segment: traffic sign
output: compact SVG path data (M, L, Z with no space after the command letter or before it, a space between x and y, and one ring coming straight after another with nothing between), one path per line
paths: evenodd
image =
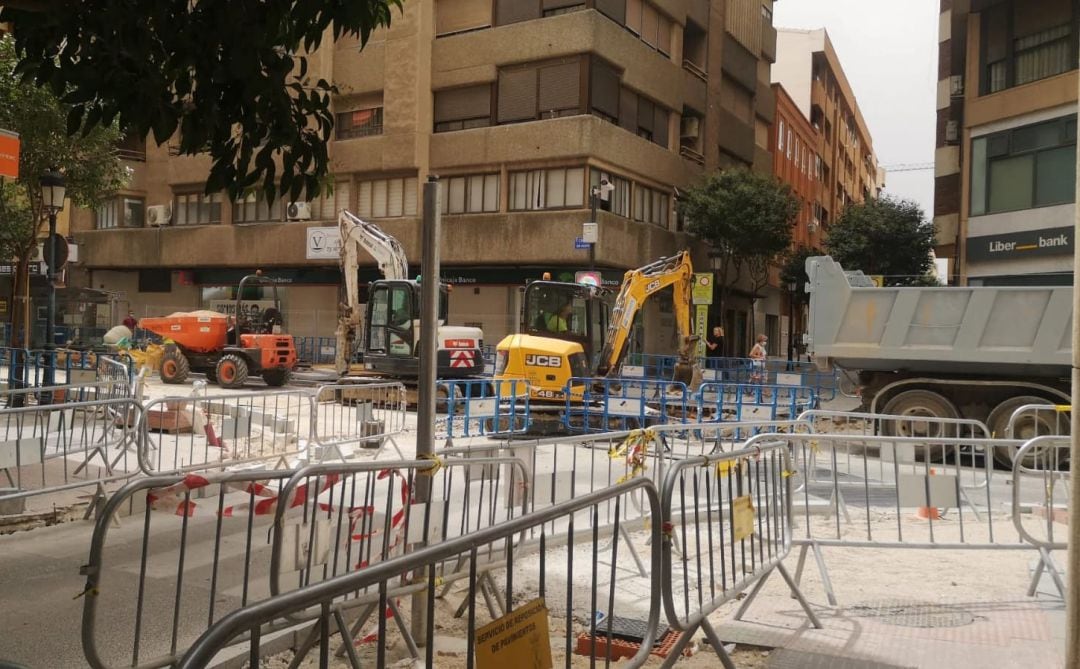
M584 241L582 237L575 238L574 247L577 250L586 250L590 248L590 244Z

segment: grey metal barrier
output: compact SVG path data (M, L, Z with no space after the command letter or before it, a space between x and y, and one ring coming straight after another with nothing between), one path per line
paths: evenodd
M796 516L803 528L794 541L800 548L796 577L799 582L809 551L814 555L829 602L837 603L821 549L829 546L928 549L987 549L1000 550L1031 549L1012 529L1011 515L1001 510L1008 498L1004 477L993 479L993 451L1012 442L982 438L952 437L928 438L862 434L759 434L746 441L747 447L783 440L793 452L793 460L800 464L793 475L798 485ZM814 463L815 471L807 471L806 463Z
M1069 435L1071 431L1071 405L1065 404L1031 403L1033 404L1019 404L1009 417L1004 434L1005 438L1018 440L1017 445L1010 448L1006 453L1007 458L999 456L999 461L1012 466L1022 443L1038 436L1051 435ZM1038 463L1032 458L1038 451L1028 450L1029 462L1021 464L1031 467L1037 467Z
M619 666L640 667L648 658L657 637L660 618L661 535L659 525L638 532L633 540L650 550L650 574L646 579L620 574L616 557L621 546L619 531L609 532L613 555L610 564L601 565L596 556L604 537L596 520L602 506L620 507L628 496L643 496L652 515L660 514L660 501L654 486L648 480L639 478L513 519L418 551L248 606L223 618L198 639L177 665L183 669L207 667L217 653L232 641L246 634L250 666L260 665L264 629L299 612L317 610L317 617L303 646L318 647L320 666L327 666L333 651L331 636L338 633L344 641L339 649L354 667L370 664L381 668L389 665L388 650L393 638L382 616L371 647L358 654L345 617L349 610L341 601L348 595L358 608L372 606L383 612L390 606L392 589L410 583L422 589L416 601L427 610L424 643L426 666L435 666L435 621L439 612L437 593L442 566L464 564L468 575L465 591L467 613L465 666L473 667L481 644L501 647L519 641L551 654L548 632L553 628L569 666L572 652L583 649L608 667L615 658L617 627L627 615L642 616L642 642L628 663ZM484 608L476 603L482 594L478 575L483 556L493 546L506 557L504 582L499 587L504 602L525 602L510 613L485 625ZM538 551L530 555L515 549L514 540L526 533L539 533ZM301 646L293 661L298 665L308 651ZM565 556L551 550L552 545L565 544Z
M344 461L357 454L356 448L372 450L376 459L388 447L392 448L400 459L403 455L396 439L408 431L406 387L401 382L351 383L346 381L318 387L314 393L314 410L312 438L321 451L317 459L324 460L332 457Z
M736 451L686 459L673 464L666 477L662 491L665 566L662 584L665 611L670 625L684 633L668 657L677 659L698 628L702 630L725 667L735 669L708 617L722 605L754 587L734 616L741 619L773 571L781 574L814 627L821 628L821 624L782 562L792 548L792 472L787 443L760 441L755 446Z
M314 396L309 390L290 390L239 394L199 395L197 390L191 397L172 397L157 399L146 404L143 423L143 445L139 453L139 464L147 475L194 471L268 461L275 465L288 464L288 458L305 453L312 444Z
M410 551L418 540L436 543L521 515L525 507L513 501L525 486L522 464L512 458L502 457L443 463L432 460L316 464L299 470L254 470L156 476L132 481L110 498L94 530L89 561L83 571L87 577L83 635L86 658L93 667L167 667L221 613L267 596L373 565ZM123 532L115 542L108 540L118 532L108 519L122 508L141 518L140 533ZM493 581L485 579L485 591L493 592ZM423 502L416 491L426 483ZM132 649L125 659L116 649Z
M1032 596L1036 593L1043 575L1048 573L1060 597L1065 598L1064 571L1052 560L1052 551L1068 550L1068 525L1070 521L1069 492L1070 438L1064 435L1036 436L1017 450L1012 470L1012 518L1016 529L1022 539L1038 551L1040 558L1032 575L1027 595Z
M9 487L0 489L0 502L11 502L47 494L64 492L92 486L97 488L86 516L93 513L103 494L103 484L127 479L138 472L137 446L138 436L137 426L142 414L142 407L132 399L102 399L4 409L0 411L0 469ZM78 387L71 396L86 391L85 387Z
M812 387L795 385L766 385L755 383L717 383L709 382L701 385L694 397L698 410L699 420L720 422L731 421L771 421L797 418L803 411L817 406L816 393Z

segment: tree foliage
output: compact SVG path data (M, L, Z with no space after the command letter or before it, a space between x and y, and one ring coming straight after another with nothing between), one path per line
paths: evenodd
M180 154L210 153L212 161L206 192L225 189L233 199L259 185L270 201L285 192L293 199L316 195L329 167L327 146L334 124L330 95L337 92L330 82L310 76L307 54L319 47L324 37L357 36L362 47L376 28L390 25L392 7L400 7L400 0L350 0L342 2L287 0L196 2L177 0L134 2L127 0L85 0L77 3L57 0L26 0L1 3L0 21L11 22L20 59L18 71L27 81L48 89L70 106L65 131L74 134L114 125L162 144L176 136Z
M731 286L737 284L746 271L750 277L756 293L767 281L770 263L790 245L792 226L799 209L799 202L788 186L769 177L743 169L712 173L701 183L681 194L678 205L680 212L688 222L688 230L709 244L719 264L717 283L719 287L721 314Z
M806 270L806 260L811 257L819 256L825 254L819 249L799 244L797 248L788 250L783 257L783 262L780 269L781 281L785 288L791 284L796 284L795 290L792 296L796 304L805 304L809 302L809 294L804 290L809 279Z
M848 206L829 231L825 244L827 252L847 270L860 270L869 275L884 275L888 285L925 285L925 277L933 267L931 255L935 234L933 224L927 221L921 208L913 201L884 197Z
M0 189L0 261L18 260L15 294L20 296L25 289L29 256L45 223L41 201L40 176L51 168L58 168L65 176L67 196L77 205L92 208L125 184L128 176L115 148L121 135L115 126L93 128L84 135L67 135L66 124L70 108L48 89L23 85L15 73L17 59L13 38L5 35L0 41L0 127L20 134L19 178L16 182L6 181ZM12 309L13 322L20 323L19 309ZM17 308L22 302L14 300Z

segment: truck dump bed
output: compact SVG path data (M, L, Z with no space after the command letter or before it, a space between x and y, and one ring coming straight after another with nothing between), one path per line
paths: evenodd
M909 371L917 373L1068 375L1071 362L1072 287L938 287L904 288L855 287L859 280L849 280L841 266L828 256L807 259L808 289L810 296L808 347L820 364L831 362L848 369L876 371Z

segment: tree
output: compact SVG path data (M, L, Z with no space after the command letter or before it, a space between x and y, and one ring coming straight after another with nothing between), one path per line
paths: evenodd
M785 287L791 284L796 285L792 298L797 305L803 305L809 303L809 294L805 289L809 279L805 268L807 258L824 255L821 250L803 245L799 245L798 247L791 249L784 255L780 273L781 281Z
M752 283L752 309L758 293L767 283L771 262L790 245L792 226L799 209L799 201L788 186L768 177L743 169L712 173L701 183L681 194L678 203L679 211L688 222L688 230L709 244L718 261L717 284L719 296L719 310L722 315L732 286L739 284L745 271Z
M69 136L66 132L66 122L70 109L49 89L23 85L15 72L17 60L14 41L9 35L0 39L0 127L20 134L19 179L15 182L5 182L0 190L0 260L16 262L11 311L12 333L11 346L26 346L27 306L25 299L29 278L29 261L37 239L47 220L43 211L39 178L44 172L55 167L64 174L69 198L78 206L94 207L126 183L128 175L115 149L121 135L115 126L93 128L84 135Z
M927 275L933 267L931 253L934 243L935 233L933 225L925 219L924 211L913 201L884 197L848 206L830 230L825 241L826 251L847 270L860 270L869 275L883 275L888 285L908 285L925 284Z
M160 146L177 134L180 154L210 153L212 165L205 189L209 193L224 189L235 199L259 183L270 202L280 194L315 196L329 168L327 145L334 125L330 96L338 91L327 80L309 77L307 56L327 37L357 36L363 46L375 28L391 24L391 7L400 7L401 0L357 0L333 2L325 0L264 0L260 2L193 2L185 0L126 1L0 0L0 21L11 22L20 60L18 71L26 80L48 88L68 105L67 132L86 132L118 123L123 130L145 138L149 133Z

